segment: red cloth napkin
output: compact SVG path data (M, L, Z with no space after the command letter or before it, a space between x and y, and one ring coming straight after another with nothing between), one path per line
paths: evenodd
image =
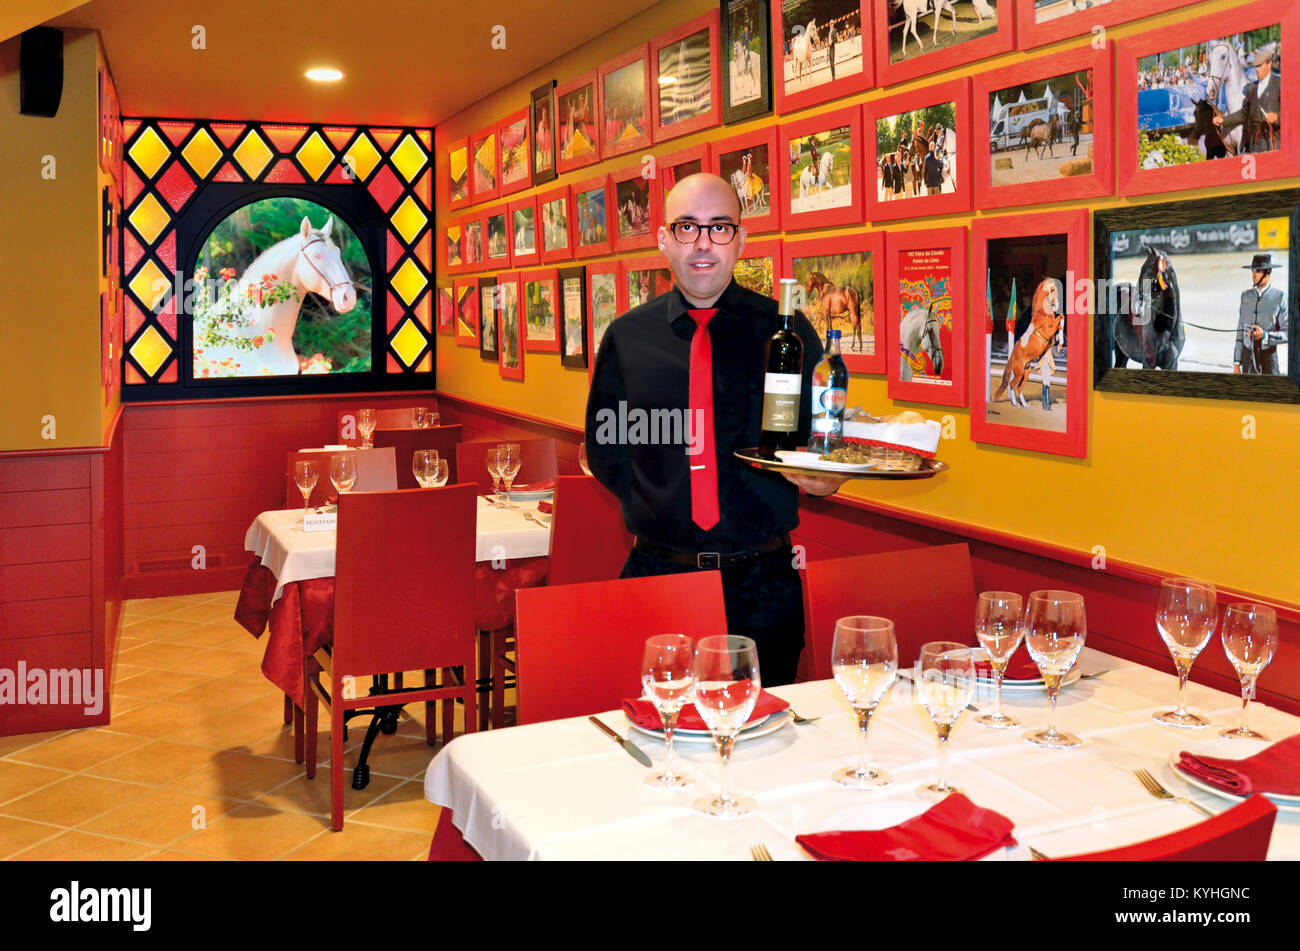
M540 500L538 503L538 511L543 514L553 514L553 502L545 500Z
M553 491L555 488L555 479L549 479L547 480L525 484L514 484L511 488L512 492L516 491L531 492Z
M632 698L622 701L623 710L632 722L644 729L658 730L662 728L662 720L651 700L644 698ZM753 723L774 713L784 710L789 706L788 702L765 691L761 691L753 712L747 723ZM708 727L698 713L694 704L686 704L679 714L677 729L707 731Z
M953 793L924 813L896 826L881 830L829 832L798 836L795 841L816 858L825 861L903 861L907 860L946 861L977 860L998 848L1017 844L1012 836L1013 822L999 813L978 807L960 793Z
M1239 760L1194 755L1184 751L1180 753L1178 769L1216 788L1234 795L1247 796L1256 793L1270 793L1300 797L1300 733L1285 740L1275 743L1252 756Z
M1023 680L1036 680L1041 678L1041 673L1037 665L1029 655L1027 650L1022 642L1010 659L1004 674L1004 680L1008 681ZM977 664L977 677L992 679L992 670L990 665L981 662Z

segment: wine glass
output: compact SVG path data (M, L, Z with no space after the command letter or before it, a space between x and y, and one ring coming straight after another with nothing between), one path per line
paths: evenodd
M343 453L330 456L330 477L338 495L351 490L357 478L357 468L354 453Z
M844 767L833 772L832 779L844 786L862 789L876 788L889 784L893 779L887 772L870 767L866 762L866 739L871 716L880 701L887 693L897 677L897 648L893 622L884 618L868 616L852 616L839 619L836 623L831 662L833 677L858 717L858 763L856 767Z
M493 481L493 491L494 497L491 507L498 508L504 507L500 499L500 488L502 457L502 451L500 447L486 449L485 462L488 471Z
M431 428L441 426L441 420L440 413L435 411L426 411L426 428Z
M947 743L952 727L973 697L976 677L976 651L958 642L936 641L923 644L918 658L919 668L915 681L918 700L936 726L938 741L938 782L917 788L917 795L929 802L937 802L959 790L947 782Z
M1186 682L1194 661L1211 637L1217 622L1216 592L1213 585L1186 578L1162 579L1156 612L1156 622L1159 633L1172 654L1179 680L1176 709L1152 714L1157 722L1182 728L1202 728L1211 725L1209 720L1186 709L1184 699Z
M1026 646L1043 676L1049 700L1049 720L1046 730L1028 732L1023 737L1030 743L1049 748L1075 748L1083 743L1077 735L1057 731L1055 727L1056 706L1062 678L1073 666L1084 645L1086 634L1086 616L1082 595L1065 591L1045 590L1031 593L1026 612L1024 624Z
M1222 730L1220 736L1232 738L1268 739L1248 727L1249 702L1254 696L1257 677L1272 660L1278 644L1278 627L1274 609L1265 605L1246 603L1233 603L1226 608L1221 636L1224 649L1240 678L1242 694L1242 714L1240 727Z
M587 449L585 441L579 444L578 457L578 462L581 469L587 475L591 477L592 473L589 466L588 459Z
M309 503L310 496L318 481L318 469L315 461L309 460L301 460L294 463L294 476L296 485L303 497L304 511L304 518L310 510Z
M695 678L694 661L694 645L691 638L678 634L652 636L646 641L642 665L642 680L644 695L653 702L663 722L666 745L666 757L663 769L646 777L644 783L659 788L680 788L693 784L693 777L685 773L675 772L673 768L673 739L678 716L683 706L689 701Z
M987 650L995 684L995 705L993 713L979 715L974 722L987 727L998 729L1019 726L1019 721L1002 713L1002 686L1006 667L1023 639L1021 623L1024 601L1018 593L993 591L980 593L977 604L975 628L978 641Z
M428 428L429 424L428 411L427 407L421 406L413 407L413 428L418 429Z
M433 463L432 478L431 486L438 487L446 486L449 476L449 469L448 460L439 458Z
M372 435L377 423L375 409L360 409L357 413L357 427L362 439L362 448L372 448Z
M413 473L419 485L424 488L433 487L436 464L441 461L437 450L417 450L413 453L412 462Z
M510 492L511 484L521 468L521 456L519 444L503 444L499 447L503 452L500 470L505 489L504 494L504 508L515 508L510 502Z
M733 796L728 787L727 767L733 751L736 736L751 716L761 690L756 642L745 636L717 635L703 638L698 642L695 663L695 702L697 710L713 735L722 759L720 793L712 799L706 796L696 801L694 809L709 815L732 817L749 813L756 806L752 798Z

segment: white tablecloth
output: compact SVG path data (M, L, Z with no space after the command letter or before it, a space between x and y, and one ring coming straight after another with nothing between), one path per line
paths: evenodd
M914 789L936 778L935 730L901 681L873 717L868 743L868 762L893 774L893 785L872 792L842 788L829 779L833 769L856 762L856 718L832 680L775 688L803 717L821 716L817 723L788 726L768 736L737 743L731 766L732 789L755 797L758 809L742 819L715 819L692 811L694 799L718 791L719 758L712 744L677 742L674 749L697 780L689 789L665 791L643 785L644 768L582 717L458 737L435 757L425 777L426 798L451 809L465 839L487 859L748 859L751 845L764 842L775 859L807 858L794 842L796 834L834 829L887 827L925 811ZM1157 800L1142 790L1132 771L1146 767L1168 787L1219 812L1233 803L1189 787L1166 765L1171 753L1237 723L1240 698L1196 684L1187 685L1188 705L1213 719L1211 730L1182 730L1156 724L1150 714L1173 705L1176 677L1085 649L1079 668L1109 673L1065 688L1058 709L1058 728L1080 734L1085 744L1074 750L1042 750L1023 741L1024 728L995 730L979 726L965 713L953 730L949 753L950 779L977 804L1008 815L1023 846L992 857L1028 858L1024 844L1056 857L1121 846L1194 824L1205 817L1187 805ZM1300 812L1278 811L1269 858L1300 859ZM1047 698L1041 690L1006 695L1006 711L1032 728L1046 724ZM1300 731L1300 719L1254 703L1251 725L1276 741ZM662 764L664 743L633 731L620 710L600 717Z
M274 575L277 583L272 602L279 600L285 584L313 578L333 577L335 573L336 531L305 532L302 526L303 514L301 509L263 511L246 532L245 548L256 555ZM549 555L550 528L524 518L523 511L537 512L537 502L513 502L519 509L495 509L482 496L477 500L476 545L476 561L487 561L502 557L506 560L538 557Z

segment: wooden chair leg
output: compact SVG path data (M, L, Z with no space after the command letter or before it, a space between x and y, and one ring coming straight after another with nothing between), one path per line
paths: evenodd
M455 698L442 701L442 741L444 745L452 739L454 734ZM456 676L456 668L444 668L441 673L443 685L450 685ZM467 705L465 714L467 727L467 732L472 722L469 718L473 715L471 710ZM465 672L461 670L461 678L464 679Z
M427 744L431 746L436 743L436 725L435 720L437 703L432 701L425 703L426 739ZM425 687L437 687L437 670L424 670Z
M293 716L294 704L292 699L287 693L284 695L283 722L289 725L293 720Z
M331 706L331 826L333 831L341 831L343 826L343 804L345 767L343 745L343 706L341 697L334 697Z
M303 764L305 740L304 733L304 711L295 704L293 710L294 750L295 764ZM312 688L308 687L309 693Z
M315 778L317 763L318 733L318 718L319 702L313 687L309 682L305 699L304 722L304 749L306 769L306 776L309 780Z
M500 629L492 632L491 639L492 696L491 707L491 721L493 729L498 729L504 727L504 709L505 669L501 659L505 649L507 629Z
M481 632L479 634L478 677L486 677L491 679L492 665L491 651L493 639L492 632ZM478 708L478 730L488 730L488 718L489 712L487 704ZM468 731L468 719L465 727Z

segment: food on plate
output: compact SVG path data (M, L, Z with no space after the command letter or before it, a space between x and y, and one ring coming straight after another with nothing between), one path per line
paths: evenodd
M846 411L843 429L844 440L848 447L867 453L869 459L881 468L915 472L925 461L935 458L942 429L939 421L926 419L912 410L878 418L856 409L851 416Z

